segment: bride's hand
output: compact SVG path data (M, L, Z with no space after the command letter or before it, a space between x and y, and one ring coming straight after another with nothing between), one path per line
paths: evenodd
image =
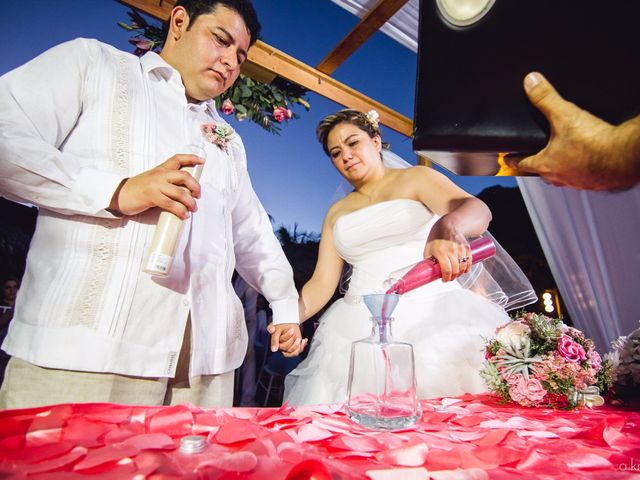
M468 272L471 267L471 247L463 235L456 234L452 232L451 239L444 239L438 238L427 242L424 249L424 258L433 258L439 263L443 282L448 282L455 279L461 275Z
M271 335L271 351L274 352L279 349L285 357L295 357L302 353L308 342L307 338L302 338L300 327L298 324L285 324L273 325L273 323L268 323L267 330Z

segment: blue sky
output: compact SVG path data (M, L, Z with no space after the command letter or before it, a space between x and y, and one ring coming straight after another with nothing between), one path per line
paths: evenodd
M309 94L311 110L295 109L302 117L285 125L280 136L270 134L250 122L230 121L243 138L248 155L249 168L254 186L266 209L278 225L293 226L297 221L299 229L320 232L323 218L340 183L339 176L315 139L315 126L322 117L338 110L341 106L316 94ZM128 21L127 7L112 0L3 0L4 29L3 54L0 58L0 74L7 72L56 44L78 37L96 38L127 51L133 48L127 41L130 34L117 26L117 21ZM327 0L253 0L263 27L262 37L265 42L310 65L317 65L323 58L358 22L358 18ZM416 69L416 55L383 34L377 33L333 73L334 77L370 97L412 118ZM473 195L491 185L516 186L515 179L490 177L461 177L451 175L452 180ZM411 162L415 162L410 139L388 129L383 129L384 140L391 143L393 151Z

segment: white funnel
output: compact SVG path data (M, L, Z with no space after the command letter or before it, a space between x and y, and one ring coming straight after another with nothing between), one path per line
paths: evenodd
M400 295L396 294L370 294L366 295L363 295L364 302L371 314L375 318L389 318L395 309L400 298Z

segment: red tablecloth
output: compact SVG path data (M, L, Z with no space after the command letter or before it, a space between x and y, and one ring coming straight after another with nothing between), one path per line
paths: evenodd
M603 479L640 478L640 412L610 407L570 411L523 408L499 404L493 396L468 396L460 398L423 402L423 417L414 428L392 433L370 431L351 423L339 407L260 409L225 409L209 410L187 405L168 407L137 407L108 404L76 404L0 412L0 478L28 478L63 479L71 478L150 479L185 478L202 478L317 479L332 478L429 479L599 478ZM181 437L195 434L207 435L210 443L204 453L188 456L177 450Z

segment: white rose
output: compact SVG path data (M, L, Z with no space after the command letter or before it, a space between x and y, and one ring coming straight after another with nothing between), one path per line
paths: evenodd
M529 342L530 327L522 321L513 321L498 330L496 336L496 340L502 344L503 346L516 352L519 352L525 349Z

